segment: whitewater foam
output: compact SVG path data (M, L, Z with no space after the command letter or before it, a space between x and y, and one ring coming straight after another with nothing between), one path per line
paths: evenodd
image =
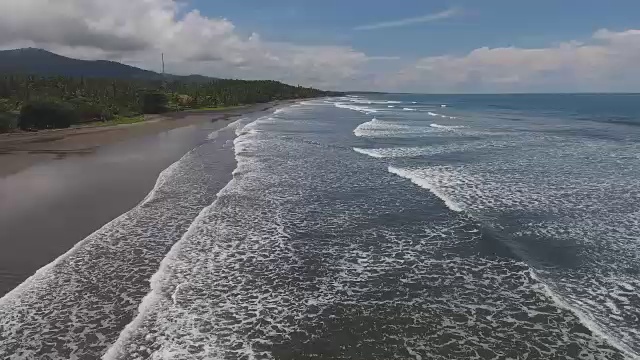
M431 132L435 132L435 130L418 126L413 126L401 123L397 123L379 120L376 117L371 120L361 124L354 129L353 134L359 137L383 137L406 136L410 134L418 135Z
M338 118L316 109L305 109L291 118L264 119L234 140L238 165L231 185L215 199L216 207L198 221L165 271L159 302L119 346L126 358L174 359L189 358L297 358L320 357L345 358L356 352L374 354L381 358L497 358L511 355L526 358L555 358L575 354L583 358L614 359L619 353L580 325L575 315L557 306L538 290L526 264L497 256L486 247L482 227L466 213L475 202L461 200L456 191L483 179L459 176L467 173L455 167L434 167L430 170L393 166L427 180L440 195L454 200L466 212L449 211L429 192L408 186L405 177L387 175L387 167L371 166L373 161L352 153L350 142L338 143L360 117ZM369 126L387 128L394 126L429 129L444 137L455 137L416 121L401 123L395 120L371 119ZM634 282L625 281L622 290L636 289ZM397 139L383 139L387 147ZM359 336L344 337L345 331Z
M123 330L117 340L108 350L102 359L116 359L129 358L137 353L147 354L152 353L154 357L167 358L182 358L189 353L183 348L176 348L171 345L169 339L163 344L163 334L149 334L148 323L155 321L155 317L162 315L158 311L172 312L174 308L181 308L181 298L195 289L194 284L197 280L193 278L182 278L180 272L181 256L199 231L206 225L206 219L212 216L223 194L228 194L237 183L239 179L243 178L248 170L242 155L253 150L255 145L252 139L260 133L256 125L272 123L277 120L270 116L263 116L247 124L243 124L240 134L233 142L237 165L233 173L233 177L216 195L215 201L201 210L179 241L175 243L162 261L157 271L150 279L151 290L139 304L137 316ZM200 344L205 346L210 354L221 352L214 343ZM159 349L151 349L141 343L156 342L162 345Z
M210 189L216 188L213 180L216 175L208 173L213 157L197 156L202 152L223 148L224 142L207 141L161 172L154 187L137 206L108 223L78 243L70 250L39 270L24 282L0 299L0 354L12 354L14 358L98 358L116 338L122 329L122 320L133 316L139 303L147 292L146 285L171 246L182 234L203 206L209 203Z
M476 151L487 148L503 148L517 146L517 144L512 142L489 141L480 140L465 142L455 142L447 144L416 147L393 147L371 148L366 149L354 146L353 151L376 158L403 158L435 155L460 152Z
M366 104L370 105L375 104L385 105L386 104L399 104L403 102L399 101L381 100L371 100L365 99L367 100L361 99L349 99L349 101L360 104Z
M444 115L428 111L427 114L434 117L438 117L450 119L457 119L457 117Z
M428 190L442 200L447 207L451 210L455 212L462 212L463 210L461 205L457 203L452 199L445 193L433 182L428 179L429 178L419 176L418 173L412 171L407 169L403 169L397 168L390 166L387 170L391 173L402 177L410 180L415 184Z
M264 120L235 140L238 165L232 183L215 199L215 207L193 224L167 268L159 287L160 301L150 309L142 321L117 344L123 358L177 359L188 358L293 358L318 357L345 358L354 352L378 354L380 358L464 358L480 348L487 359L512 352L527 358L553 358L575 347L589 356L599 357L598 339L569 332L577 323L572 315L555 309L547 299L532 289L526 266L508 259L488 259L477 255L477 244L482 241L479 227L440 206L427 191L414 191L396 176L389 176L346 148L322 146L334 142L340 122L312 114L298 119L315 121ZM529 319L528 314L541 317L554 325L546 327ZM402 212L415 215L417 221L388 215ZM428 217L436 207L448 216ZM359 335L353 339L344 335L344 331ZM326 343L341 343L340 347L327 347ZM324 196L339 191L340 197Z
M437 123L433 123L429 125L434 128L449 130L452 130L464 128L465 126L444 125L436 124Z
M597 324L596 320L589 315L578 308L573 306L563 299L560 295L553 291L547 283L537 275L534 269L530 269L529 272L532 278L539 283L539 288L542 293L553 301L558 306L569 311L577 316L582 324L599 336L626 354L630 359L637 358L632 349L631 349L625 344L621 342Z
M132 340L132 336L139 330L145 320L163 299L165 295L163 288L163 282L171 273L170 268L171 264L175 261L184 242L195 230L202 220L215 205L217 198L212 204L204 208L194 220L180 240L175 243L160 264L159 270L150 278L150 291L139 304L138 309L138 313L134 319L123 329L119 337L107 351L102 359L105 360L116 360L123 357L125 349L125 345ZM175 287L170 297L172 303L176 305L177 294L181 286L187 285L189 282L184 282ZM216 197L232 184L233 180L217 193Z
M386 157L382 155L378 152L374 150L370 149L366 149L354 147L353 150L359 153L370 156L376 158L383 158Z
M562 303L567 304L586 326L626 353L637 354L637 346L640 333L633 324L638 302L632 292L640 282L627 272L636 266L640 247L637 237L640 226L632 198L637 194L637 183L634 179L633 159L626 155L636 150L635 144L617 143L612 145L610 140L562 138L530 132L514 134L505 144L526 151L490 152L473 154L473 162L458 166L435 166L409 169L403 175L418 179L427 189L433 189L469 213L476 214L511 237L534 263L564 261L576 264L568 268L564 262L559 267L543 271L544 267L537 269L543 282L548 283ZM379 157L408 156L403 149L366 150L367 155ZM558 249L558 257L546 255L541 248L551 245ZM504 218L511 219L511 223L504 225ZM593 171L593 164L597 164L597 172Z
M459 125L449 125L431 124L427 126L421 123L413 122L384 121L374 117L372 120L361 124L356 127L353 132L357 137L369 137L378 138L389 137L411 137L434 136L460 136L463 132L457 131L466 127ZM485 135L493 135L484 132L464 130L464 135L471 135L482 134Z
M121 215L115 219L104 225L99 229L95 231L84 239L77 243L69 250L48 264L39 269L31 276L0 299L0 307L7 306L9 301L15 301L32 287L37 285L38 281L46 281L51 275L51 270L56 266L69 259L72 255L76 253L95 237L103 233L107 232L116 228L118 223L122 222L125 218L129 216L131 212L154 199L158 191L176 171L181 161L191 155L193 150L186 154L180 159L173 163L160 173L153 188L138 205L131 210Z
M366 114L377 113L377 110L372 108L360 106L352 105L341 103L340 104L339 102L334 104L335 107L357 111Z

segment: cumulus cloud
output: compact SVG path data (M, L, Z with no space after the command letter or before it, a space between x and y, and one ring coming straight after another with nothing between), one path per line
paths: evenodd
M242 78L269 78L295 83L333 88L358 79L361 67L369 60L365 54L345 46L306 46L265 41L257 34L243 36L229 20L204 16L197 10L185 10L183 3L170 0L5 0L0 3L0 46L7 48L28 45L46 48L70 56L85 58L106 58L119 60L149 68L157 68L159 53L164 52L172 71L178 73L201 73L214 76Z
M552 91L632 91L637 90L640 83L640 69L636 66L640 61L640 30L630 30L619 32L599 30L586 43L571 41L545 48L530 49L513 47L497 48L482 47L474 50L463 56L450 55L426 57L390 76L384 82L386 87L435 92L487 92Z
M160 70L160 53L165 53L168 71L179 74L197 73L212 76L251 79L274 79L294 84L311 85L327 89L354 89L429 92L519 92L542 91L638 91L640 81L640 30L613 31L605 29L599 30L584 42L568 41L548 47L532 49L513 47L492 48L481 47L462 55L441 55L412 60L390 56L370 56L349 46L316 46L275 42L264 39L258 34L239 31L230 20L205 16L197 10L189 9L184 1L162 0L0 0L0 48L32 46L44 48L69 56L88 59L111 59L154 70ZM405 25L418 22L433 21L457 15L456 8L444 12L421 17L367 25L371 29Z

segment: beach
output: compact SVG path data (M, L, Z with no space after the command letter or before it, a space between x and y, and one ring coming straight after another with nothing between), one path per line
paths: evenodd
M0 244L3 250L0 254L0 296L5 294L30 276L37 270L67 251L86 236L139 203L152 188L160 172L205 140L210 133L224 127L242 115L263 111L279 104L271 103L220 111L184 112L149 116L147 121L135 124L104 127L79 128L16 134L6 134L0 137Z
M25 169L37 163L48 160L61 159L69 156L92 154L98 147L128 140L165 132L178 128L223 120L246 113L264 110L274 106L278 103L252 105L218 111L205 111L177 112L158 115L145 115L145 122L112 126L104 126L81 127L33 132L26 132L7 134L0 134L0 177L4 177Z
M36 272L0 299L0 353L14 358L141 359L269 358L273 359L420 358L637 359L638 260L637 222L638 126L625 124L638 117L626 108L601 116L590 111L588 124L573 108L595 103L610 110L613 104L638 100L618 95L521 95L445 95L371 94L306 100L224 121L205 122L98 147L93 153L40 163L3 179L3 229L10 229L19 239L1 245L13 252L0 260L21 278ZM104 218L80 233L79 226L99 216ZM612 124L608 120L612 114L626 123Z

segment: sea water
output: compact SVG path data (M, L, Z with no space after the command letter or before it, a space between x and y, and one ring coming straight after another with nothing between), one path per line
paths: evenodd
M640 95L476 95L472 96L362 95L305 101L253 119L244 119L214 136L163 173L152 193L135 209L110 223L0 301L0 354L16 358L32 356L97 357L108 359L265 359L341 358L384 359L517 358L540 359L631 359L640 355L640 189ZM235 157L232 180L224 176L216 157Z

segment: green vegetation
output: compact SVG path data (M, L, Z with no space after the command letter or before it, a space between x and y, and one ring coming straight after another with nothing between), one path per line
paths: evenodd
M79 127L87 127L110 126L117 125L132 124L142 122L145 120L144 115L136 115L138 116L122 117L117 117L111 120L104 121L100 121L85 123L77 126Z
M248 105L240 105L236 106L230 106L212 107L208 107L193 109L187 109L184 111L191 112L195 112L216 111L221 111L235 109L246 107Z
M13 113L5 112L1 113L0 114L0 133L9 132L14 130L18 128L18 115Z
M168 97L164 92L158 91L149 91L142 94L142 112L148 114L158 114L163 113L168 111L168 106L169 102Z
M65 77L57 76L53 77L26 75L0 74L0 132L10 131L16 127L26 130L32 130L69 127L75 125L102 123L106 125L141 121L139 115L147 113L160 113L168 111L199 110L217 110L249 104L291 99L325 96L334 94L310 88L292 86L274 81L251 81L212 79L208 82L193 82L173 79L169 81L102 78ZM16 124L14 113L21 113Z
M52 128L66 128L70 127L72 123L77 123L79 119L79 112L73 108L70 104L60 102L36 100L27 103L22 107L20 112L19 127L23 130L54 129Z

